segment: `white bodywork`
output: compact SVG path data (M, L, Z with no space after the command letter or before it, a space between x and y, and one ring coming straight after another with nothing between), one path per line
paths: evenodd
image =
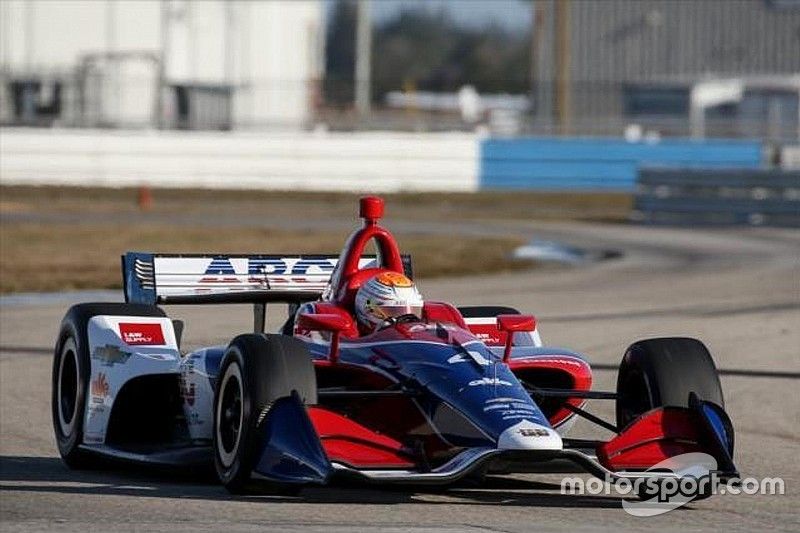
M211 379L215 377L208 372L206 366L206 356L213 348L199 350L182 357L179 350L172 321L168 318L129 316L95 316L88 323L89 350L91 365L89 389L84 424L84 445L104 445L111 412L117 397L125 383L140 376L159 374L173 374L177 375L190 437L193 441L211 440L213 391Z

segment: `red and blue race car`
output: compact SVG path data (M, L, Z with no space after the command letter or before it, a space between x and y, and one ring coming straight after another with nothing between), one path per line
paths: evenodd
M411 258L401 253L391 233L379 225L384 202L369 196L359 204L363 225L350 236L339 257L320 255L166 255L130 252L122 256L126 303L89 303L72 306L64 317L56 343L53 364L52 414L59 452L70 468L88 467L100 456L144 463L192 467L213 464L221 483L234 493L255 489L290 493L309 484L327 484L342 479L379 483L452 484L466 478L479 481L488 474L544 471L568 463L610 482L673 479L679 474L651 468L678 455L700 451L714 458L720 480L738 476L732 459L734 439L715 366L704 344L691 338L661 338L635 342L623 355L615 391L592 391L592 370L585 357L572 351L542 345L534 318L507 307L456 307L448 303L426 301L420 315L398 316L370 333L360 330L353 314L354 296L363 283L377 274L391 272L413 277ZM161 308L172 304L222 304L249 303L254 307L254 331L236 336L227 344L187 352L181 351L182 322L170 319ZM580 416L614 433L610 440L570 439L569 428ZM266 312L276 304L288 305L287 320L279 332L264 333ZM616 402L616 420L607 421L585 410L588 399ZM374 243L377 255L365 255L368 244Z

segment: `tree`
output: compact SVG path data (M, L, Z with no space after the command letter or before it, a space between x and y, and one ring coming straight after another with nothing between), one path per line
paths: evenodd
M325 76L324 89L327 103L346 105L352 103L354 95L355 45L357 6L355 0L338 0L334 7L326 32L325 67Z
M511 33L498 26L476 28L459 26L444 10L432 11L423 7L413 7L401 10L396 16L377 25L373 30L372 73L372 93L374 101L381 102L388 91L401 90L409 84L420 90L443 92L454 92L464 85L474 85L479 92L502 92L524 94L529 90L530 52L529 33ZM329 104L352 104L354 70L356 6L352 0L337 0L328 29L326 56L326 96Z

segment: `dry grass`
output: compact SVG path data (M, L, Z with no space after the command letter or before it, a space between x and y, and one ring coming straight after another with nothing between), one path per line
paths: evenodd
M96 288L121 288L120 255L129 250L161 252L281 253L338 253L347 234L336 232L315 233L251 228L192 228L153 224L91 226L75 224L5 223L0 226L0 293L26 291L54 291ZM444 236L402 235L398 237L402 250L413 255L416 275L424 278L448 274L456 275L524 268L529 265L509 260L509 254L521 242L514 239L461 239L454 241Z
M436 220L455 218L465 220L496 219L550 219L626 221L632 206L632 196L624 193L575 193L513 191L508 192L456 193L406 193L381 195L386 199L387 217L391 219ZM263 213L291 216L299 212L312 213L318 217L355 217L358 194L299 192L184 190L173 189L158 189L153 191L153 213L229 213L256 214ZM7 187L0 187L0 212L35 213L42 209L52 212L80 212L88 208L95 212L137 212L137 189L80 188L70 187Z
M357 194L292 192L183 190L156 189L152 192L153 204L149 214L139 213L136 189L2 186L0 190L0 292L65 290L91 288L115 288L120 286L119 255L128 250L164 252L338 253L347 232L292 230L291 220L314 218L321 220L352 220L356 225ZM427 221L564 219L624 221L631 207L631 195L610 193L583 194L514 192L500 193L409 193L384 195L387 205L387 227L395 220ZM413 254L416 274L421 277L474 274L530 267L509 259L510 252L523 241L513 238L451 238L447 236L400 234L399 239L404 252ZM289 222L284 229L252 227L264 214ZM80 217L89 212L94 223ZM102 225L95 222L107 216L108 222Z

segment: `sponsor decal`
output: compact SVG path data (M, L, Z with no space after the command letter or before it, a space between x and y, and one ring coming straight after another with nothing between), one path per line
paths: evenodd
M94 359L99 361L102 366L112 366L115 364L123 364L131 357L132 353L123 350L119 347L111 344L107 344L104 346L97 346L91 356Z
M204 420L200 417L199 413L193 411L188 414L187 419L187 426L201 426L204 424Z
M164 345L165 341L161 324L157 323L119 323L120 336L127 345Z
M508 404L495 404L484 407L483 410L485 412L501 409L509 409L510 405Z
M175 359L174 355L167 353L140 353L139 355L142 357L158 361L169 361Z
M534 438L543 437L547 437L549 434L548 430L541 428L520 428L518 431L519 434L524 437Z
M486 412L501 409L503 414L519 411L535 411L534 407L530 405L522 403L496 403L485 407L484 406L483 411Z
M229 259L225 258L215 258L210 263L205 272L203 277L198 281L201 283L235 283L239 281L236 276L236 273Z
M274 274L278 275L285 274L295 275L312 274L329 274L333 272L336 263L338 259L312 258L302 259L291 262L280 258L268 259L250 258L248 261L248 275L269 274Z
M537 420L541 419L536 413L530 412L524 412L526 413L511 414L503 415L502 420L526 419L526 421L532 417Z
M473 334L477 338L486 344L492 346L501 346L505 344L507 334L504 332L491 331L488 327L482 326L468 325L470 330ZM497 329L495 325L493 329Z
M526 402L527 400L525 399L509 397L502 397L500 398L494 398L486 400L485 403L488 404L498 403L505 402Z
M482 366L487 366L491 364L491 361L485 358L480 352L469 350L467 353L473 361ZM464 354L459 353L453 356L448 359L448 363L452 364L457 363L464 362L468 361Z
M198 354L193 354L183 361L180 368L179 387L180 396L187 405L193 406L195 402L195 386L193 382L191 382L191 376L195 371L195 362L199 360Z
M482 386L486 385L507 386L513 386L512 383L498 378L491 378L485 377L480 379L474 380L469 382L468 386Z
M185 403L190 406L194 405L196 397L195 388L195 383L188 383L186 379L183 378L179 380L180 390L180 394Z
M104 436L99 433L86 433L84 436L84 442L87 444L102 444L104 440Z
M107 396L108 396L110 387L107 381L105 373L101 372L97 376L90 384L91 398L91 403L104 403Z
M87 410L88 414L88 419L90 425L95 421L95 419L104 417L106 412L106 408L104 404L90 403Z
M211 260L199 282L205 284L224 284L248 282L266 285L273 283L303 282L307 279L303 277L294 278L291 276L320 275L331 275L338 259L313 258L294 260L296 259L266 258L247 258L247 272L237 272L230 258L220 257ZM265 276L270 276L269 284Z
M581 367L589 365L585 361L575 358L550 358L538 356L534 356L530 357L522 357L514 359L517 362L526 362L528 361L549 364L564 365Z
M424 323L417 323L407 326L407 331L413 333L417 332L434 331L442 330L451 331L461 331L461 329L455 326L449 324L437 322L432 324Z

